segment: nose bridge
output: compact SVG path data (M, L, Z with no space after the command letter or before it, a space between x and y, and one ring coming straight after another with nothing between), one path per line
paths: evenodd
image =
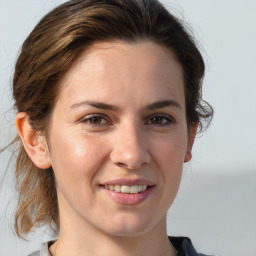
M113 142L113 149L111 153L111 160L114 164L125 167L129 169L135 169L141 166L150 162L151 158L149 153L147 147L146 139L143 131L140 127L133 122L123 124L119 127Z

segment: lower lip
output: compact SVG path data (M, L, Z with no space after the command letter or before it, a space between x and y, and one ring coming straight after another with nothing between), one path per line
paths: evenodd
M147 190L144 191L136 194L127 194L110 190L103 188L102 188L105 193L107 193L107 195L117 203L119 204L128 205L135 205L140 203L147 199L148 197L152 192L154 187L148 187Z

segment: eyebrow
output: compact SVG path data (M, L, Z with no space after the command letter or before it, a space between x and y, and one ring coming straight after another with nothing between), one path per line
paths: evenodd
M77 103L73 104L70 108L72 109L74 108L78 108L84 106L91 106L100 109L116 111L118 111L120 108L116 105L109 104L101 102L87 100ZM164 101L159 101L146 105L145 109L150 110L152 110L167 107L172 106L177 107L180 109L182 109L180 104L177 102L173 100L162 100Z
M101 102L93 101L87 100L89 101L84 101L71 105L70 109L71 108L76 108L89 105L90 106L100 109L110 110L117 111L118 109L119 108L115 105L105 103Z
M182 109L180 104L177 102L173 100L164 100L162 101L158 101L148 105L146 107L147 110L152 110L156 109L161 108L172 106L177 107L180 109Z

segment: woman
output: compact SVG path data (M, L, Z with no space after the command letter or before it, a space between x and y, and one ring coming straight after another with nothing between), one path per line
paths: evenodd
M30 232L37 224L44 223L59 231L58 239L42 246L41 250L31 255L96 255L198 255L188 238L180 238L168 237L166 233L166 214L176 195L181 177L183 163L190 161L192 148L196 132L202 131L202 121L210 122L212 111L211 107L203 103L201 96L201 85L204 73L204 63L201 55L191 37L178 20L169 13L157 0L85 0L81 1L73 0L58 7L43 18L31 33L24 43L17 62L13 82L13 93L17 110L16 125L19 136L15 141L20 144L16 167L16 173L19 197L15 228L18 235L23 236Z

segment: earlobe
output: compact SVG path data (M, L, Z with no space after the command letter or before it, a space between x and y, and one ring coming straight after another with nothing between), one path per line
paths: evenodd
M194 141L196 134L198 126L198 123L193 123L190 128L189 133L188 143L187 146L187 150L184 160L184 162L189 162L192 158L192 153L191 153L194 142Z
M33 128L30 123L29 118L27 114L23 112L19 112L16 116L16 117L15 121L17 130L22 142L25 149L28 155L33 162L38 168L42 169L46 169L50 167L51 167L51 163L48 149L44 136L40 135L40 133L34 129Z

